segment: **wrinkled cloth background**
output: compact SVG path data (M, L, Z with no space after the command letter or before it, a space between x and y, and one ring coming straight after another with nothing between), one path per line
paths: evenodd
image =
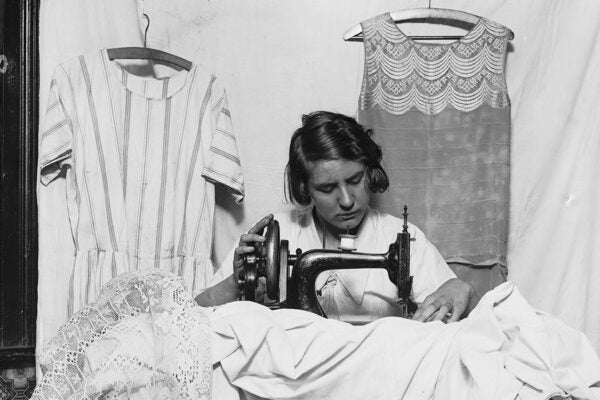
M264 214L288 208L283 195L283 175L289 139L303 114L322 108L355 115L363 70L363 44L342 41L343 32L363 20L387 11L428 6L426 1L358 0L260 0L231 0L227 1L181 0L166 2L155 0L42 0L40 45L41 75L40 100L42 122L53 67L66 59L101 47L137 46L143 43L141 10L151 16L147 44L212 67L226 87L245 174L247 197L241 208L219 196L215 232L215 266L240 234ZM508 259L509 277L533 306L554 314L572 327L583 330L600 353L600 289L600 231L600 93L600 2L592 0L571 1L563 0L495 0L480 2L461 0L434 0L432 6L459 9L490 18L511 28L515 34L507 56L507 81L512 104L511 195ZM39 277L38 348L52 336L67 319L66 310L54 307L65 294L73 253L64 198L64 182L39 188ZM417 26L415 32L434 28ZM169 71L156 69L157 76Z

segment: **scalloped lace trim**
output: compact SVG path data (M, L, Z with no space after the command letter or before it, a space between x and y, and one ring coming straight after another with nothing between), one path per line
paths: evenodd
M413 107L426 114L436 114L451 106L458 110L466 112L471 111L484 104L497 108L508 108L510 104L504 74L504 63L509 32L503 27L483 18L460 40L447 44L435 44L415 42L404 34L395 24L387 13L363 22L365 54L365 67L359 107L364 110L371 109L377 105L392 114L399 115L408 111Z

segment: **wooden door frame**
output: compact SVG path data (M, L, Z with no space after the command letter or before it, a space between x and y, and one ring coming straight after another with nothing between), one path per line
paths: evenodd
M36 200L38 119L39 111L39 0L1 0L0 20L10 32L19 31L19 43L9 42L7 36L0 39L0 50L8 59L8 69L1 79L3 100L12 106L3 106L0 129L4 128L5 132L0 132L0 163L2 167L0 185L0 214L2 226L0 233L0 367L7 366L27 365L35 362L35 342L37 298L37 213ZM18 123L14 120L18 112Z

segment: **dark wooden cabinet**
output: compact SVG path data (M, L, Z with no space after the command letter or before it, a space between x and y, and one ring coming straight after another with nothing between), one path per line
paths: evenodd
M38 111L38 84L39 80L38 59L38 26L39 0L0 0L0 368L18 367L24 365L30 365L34 362L37 276L36 183Z

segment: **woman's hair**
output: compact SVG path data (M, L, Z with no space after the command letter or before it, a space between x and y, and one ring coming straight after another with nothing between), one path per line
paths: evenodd
M342 160L362 162L367 168L367 186L373 192L383 192L389 187L389 180L380 163L382 158L381 148L371 138L372 131L363 127L353 118L340 114L324 111L317 111L302 117L302 126L295 131L291 139L289 153L289 159L285 173L287 193L286 197L296 203L303 206L310 204L311 200L307 188L308 181L310 176L309 163L319 161Z

